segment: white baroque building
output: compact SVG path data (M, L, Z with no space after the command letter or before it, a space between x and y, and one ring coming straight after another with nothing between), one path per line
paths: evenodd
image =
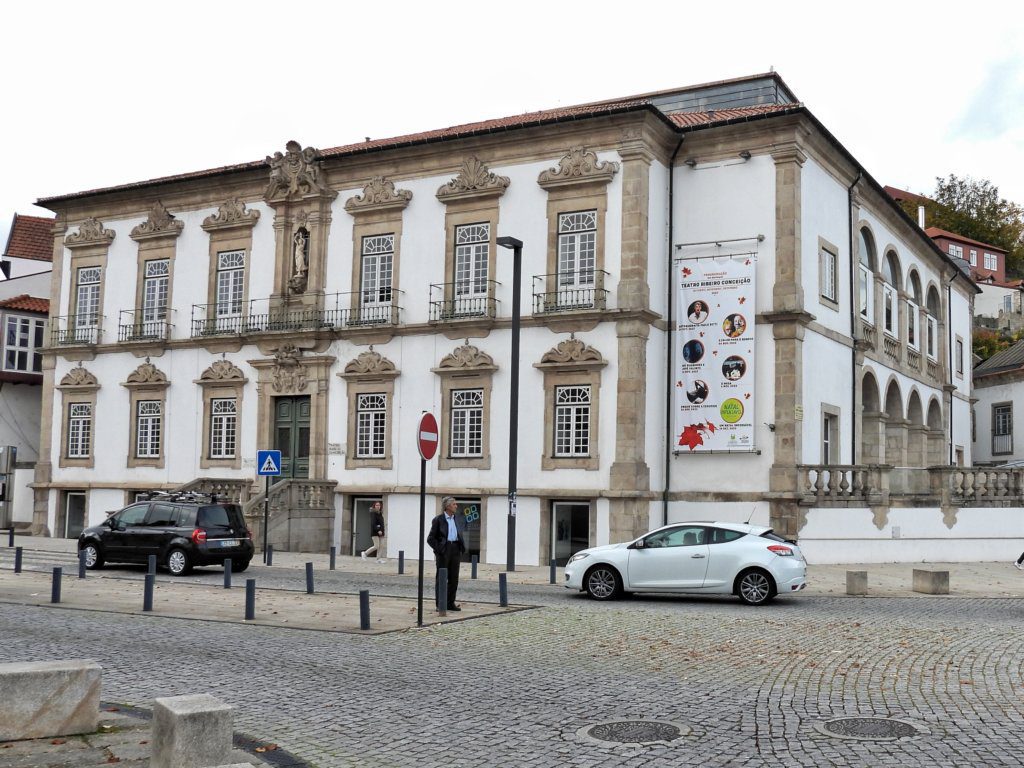
M50 344L44 357L44 414L35 488L35 528L67 536L151 488L202 487L238 496L259 524L263 485L256 477L256 450L277 447L285 453L283 481L272 487L270 538L277 546L353 553L365 545L365 510L375 497L385 502L388 554L418 551L420 466L415 429L424 410L437 415L442 445L427 474L428 515L446 493L461 499L481 561L506 561L513 252L499 247L499 236L523 241L516 561L535 565L680 519L752 519L799 538L813 561L979 557L993 543L1017 554L1004 498L987 495L970 472L970 309L976 289L960 264L941 252L777 76L768 74L323 150L292 143L266 160L41 200L57 217ZM713 265L744 270L740 310L694 325L680 305L686 264L713 275ZM743 361L721 364L721 381L701 392L693 377L718 372L718 351L746 344ZM687 418L698 415L701 441L686 438ZM727 435L742 449L714 447Z

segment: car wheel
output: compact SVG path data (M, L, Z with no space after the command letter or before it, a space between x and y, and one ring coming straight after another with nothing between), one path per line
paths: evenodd
M248 568L250 564L250 560L232 560L232 572L243 572Z
M179 548L174 548L168 553L166 565L172 576L182 576L188 574L192 568L191 560L187 552Z
M87 569L93 570L101 568L104 564L104 560L102 550L99 545L92 543L87 543L80 550L85 553L85 564Z
M586 592L590 598L603 601L616 598L622 590L622 583L620 575L612 566L598 565L588 571L584 581Z
M774 597L776 592L774 582L768 573L760 569L750 569L740 574L736 583L736 594L745 604L757 606L768 602Z

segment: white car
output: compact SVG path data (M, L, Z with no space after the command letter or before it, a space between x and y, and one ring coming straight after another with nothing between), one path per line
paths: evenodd
M564 587L585 592L595 600L608 600L630 592L661 593L734 594L749 605L762 605L778 595L798 592L806 588L806 563L797 545L774 534L770 528L740 523L714 522L685 522L665 526L629 542L595 547L578 552L570 558L564 572Z

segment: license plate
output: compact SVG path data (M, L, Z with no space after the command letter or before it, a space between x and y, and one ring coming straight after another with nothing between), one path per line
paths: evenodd
M224 547L235 547L239 545L239 539L225 539L219 541L219 546Z

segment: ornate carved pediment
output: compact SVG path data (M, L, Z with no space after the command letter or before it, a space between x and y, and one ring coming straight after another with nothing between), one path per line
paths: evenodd
M619 169L619 163L612 161L601 161L593 151L587 151L585 147L579 146L571 149L560 161L558 168L552 168L541 173L538 178L538 184L546 189L556 187L587 183L608 183Z
M271 168L269 183L263 195L268 202L279 202L291 199L299 199L312 196L326 195L332 198L337 195L323 183L319 150L312 147L302 148L298 142L288 141L285 154L277 152L272 156L267 156L266 161Z
M371 349L362 353L346 365L342 377L347 379L352 378L393 378L399 375L394 363L371 348Z
M70 248L93 246L98 245L109 246L115 236L115 232L104 228L103 224L95 218L89 218L81 223L77 232L68 235L65 239L65 245Z
M558 367L562 366L591 368L596 367L602 367L608 364L599 351L578 339L572 337L561 342L542 356L541 361L536 367Z
M197 383L204 384L244 384L247 380L242 370L226 359L221 359L213 362L201 375Z
M486 166L477 158L471 155L463 164L458 174L447 183L441 186L437 192L437 198L444 202L472 197L502 196L510 183L510 179L490 172Z
M405 208L411 200L413 194L410 190L396 189L394 183L382 176L376 176L365 186L362 194L353 196L346 201L345 210L354 215L361 212L368 211L390 210L395 209L400 210Z
M260 217L260 212L256 210L247 210L245 203L237 198L230 198L220 205L217 213L206 218L201 225L203 229L207 231L247 227L253 227Z
M136 368L127 378L123 385L127 387L165 387L169 385L166 375L147 360L147 361Z
M181 232L184 226L183 222L174 218L173 216L160 201L157 201L152 208L146 221L132 229L130 236L135 240L140 240L167 237L177 237Z
M97 378L89 371L80 364L76 367L71 369L61 380L57 388L64 389L94 390L100 387Z
M435 372L444 373L462 371L485 372L498 370L491 356L474 346L467 343L457 348L443 358Z
M295 345L285 344L274 354L275 364L271 372L272 386L275 392L286 394L290 393L297 394L304 392L308 384L308 376L305 368L300 360L301 352Z

